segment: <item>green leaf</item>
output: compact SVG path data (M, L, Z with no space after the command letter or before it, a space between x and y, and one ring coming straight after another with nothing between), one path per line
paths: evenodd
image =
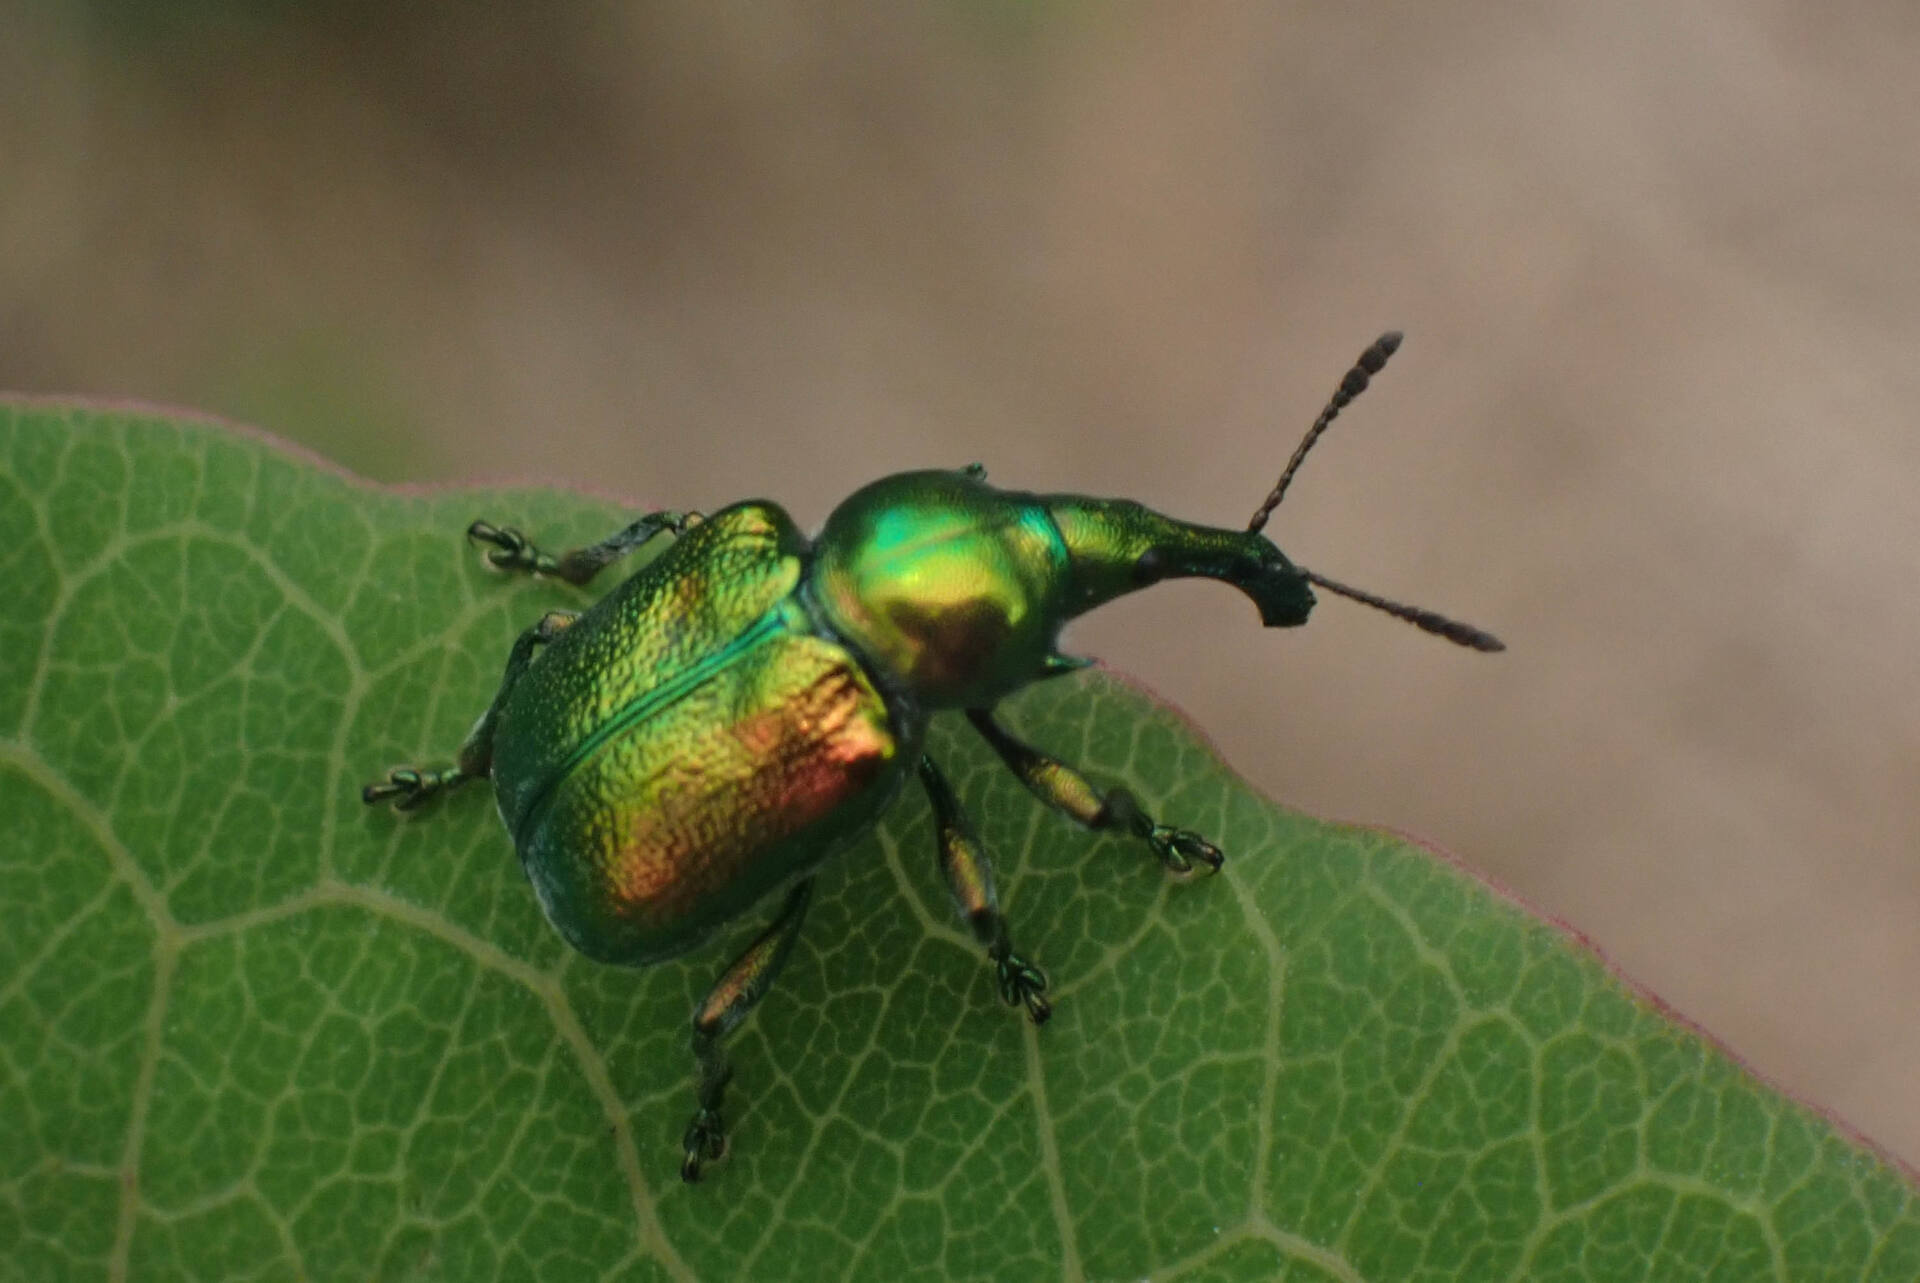
M938 727L934 745L995 855L1017 939L1054 977L1055 1021L1037 1033L994 999L988 969L944 902L925 803L910 789L882 830L828 866L801 949L770 998L734 1039L733 1155L696 1188L675 1179L693 1083L686 1028L691 1005L756 923L676 964L631 973L574 957L544 923L480 787L405 819L361 806L356 787L399 761L445 759L488 698L518 629L579 594L488 573L460 538L473 516L514 522L557 544L604 534L620 514L561 493L386 492L200 422L38 403L0 403L0 894L0 1279L839 1278L1447 1280L1913 1279L1920 1276L1920 1208L1909 1176L1811 1110L1784 1099L1614 977L1581 944L1403 839L1292 815L1247 791L1170 712L1101 673L1045 683L1010 703L1009 724L1230 851L1222 878L1174 885L1135 842L1089 836L1035 805L963 728Z

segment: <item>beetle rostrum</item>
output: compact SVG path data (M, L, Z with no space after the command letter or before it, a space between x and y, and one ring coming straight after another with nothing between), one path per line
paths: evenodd
M517 531L476 520L467 532L498 569L552 576L578 585L665 532L673 544L584 611L548 613L511 647L500 688L448 767L402 767L363 789L363 800L408 810L471 779L492 778L498 810L548 920L573 947L599 962L640 967L679 955L764 900L779 899L772 922L717 980L692 1016L697 1105L683 1137L682 1177L691 1182L726 1149L721 1103L732 1074L724 1040L764 995L796 944L820 862L877 821L911 773L918 776L936 817L936 858L956 906L993 966L1000 996L1039 1025L1050 1015L1045 972L1016 949L995 895L990 861L956 795L922 745L933 713L959 709L1036 798L1088 828L1133 834L1175 875L1220 869L1224 856L1206 837L1157 822L1124 788L1101 789L1075 769L1008 734L992 707L1020 687L1085 666L1057 649L1065 622L1123 594L1175 577L1213 578L1245 593L1269 628L1303 625L1322 586L1476 650L1502 649L1491 635L1446 617L1356 590L1294 564L1261 532L1309 449L1400 343L1392 333L1371 345L1347 375L1244 530L1197 526L1128 500L997 489L980 466L893 474L846 498L810 540L776 503L743 501L711 514L651 512L600 542L552 557Z

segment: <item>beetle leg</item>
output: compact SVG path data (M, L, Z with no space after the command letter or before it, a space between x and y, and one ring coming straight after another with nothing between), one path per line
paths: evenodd
M594 544L571 550L557 557L541 551L516 529L495 527L482 520L473 522L466 533L472 541L493 545L486 558L495 568L553 576L577 585L589 583L599 571L625 555L643 546L663 530L679 534L702 519L698 513L663 510L646 514L618 532Z
M683 1181L697 1182L704 1162L720 1160L726 1150L725 1133L719 1106L733 1073L722 1040L743 1020L771 986L797 942L814 883L811 876L793 886L776 918L717 980L694 1013L692 1043L699 1070L698 1106L684 1134Z
M1045 973L1013 951L1005 919L997 903L989 860L951 787L930 756L922 754L919 767L920 778L936 813L938 858L954 902L994 964L1001 997L1008 1006L1024 1005L1034 1025L1044 1024L1052 1012L1043 994L1048 985Z
M469 780L490 775L493 739L500 709L531 661L535 648L551 641L578 618L578 612L553 611L520 635L509 655L502 681L491 703L464 740L453 766L438 768L401 767L390 772L387 780L364 785L361 797L368 806L394 799L396 810L409 811Z
M1089 828L1098 831L1120 830L1146 840L1168 871L1184 876L1193 873L1198 865L1216 873L1225 861L1222 852L1211 842L1194 832L1155 823L1126 788L1116 786L1102 795L1086 777L1068 765L1019 740L1004 730L987 709L970 709L966 716L1023 784L1043 802Z

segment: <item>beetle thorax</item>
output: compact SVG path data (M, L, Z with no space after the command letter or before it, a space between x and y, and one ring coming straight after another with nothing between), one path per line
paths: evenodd
M915 472L887 477L860 490L835 509L817 541L809 577L813 602L830 628L872 665L878 678L931 707L986 707L1039 675L1064 617L1059 604L1067 570L1065 549L1048 512L1028 495L998 491L970 475L956 472Z

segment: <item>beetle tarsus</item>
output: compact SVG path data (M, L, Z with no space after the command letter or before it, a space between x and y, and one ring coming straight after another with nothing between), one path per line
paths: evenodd
M1051 1005L1043 996L1048 984L1047 977L1038 967L1010 952L996 959L997 978L1002 1000L1009 1006L1024 1006L1033 1025L1045 1025L1051 1014Z
M1223 867L1225 856L1218 847L1197 833L1164 825L1154 825L1146 838L1169 872L1181 877L1191 876L1203 869L1209 874L1217 873Z
M683 1181L696 1184L701 1176L704 1165L724 1158L727 1147L723 1121L717 1108L701 1108L695 1113L683 1137L684 1156L681 1171Z
M373 805L392 800L397 811L410 811L424 804L435 796L457 785L467 777L460 767L428 769L401 767L390 772L387 780L364 785L361 796L364 804Z
M968 710L970 721L1029 790L1043 802L1094 831L1121 831L1146 841L1167 871L1182 877L1190 876L1202 865L1209 872L1218 872L1225 860L1220 848L1197 833L1156 823L1127 788L1118 785L1102 792L1079 771L1009 734L988 709ZM1049 662L1061 664L1092 662L1071 660L1055 655Z
M600 542L572 549L557 557L542 551L517 529L495 527L483 520L474 521L466 532L471 541L492 545L486 556L491 565L504 571L525 572L559 579L582 587L592 581L602 570L632 552L643 547L662 531L680 535L705 519L697 511L659 510L644 515Z
M1145 840L1165 869L1177 877L1188 878L1204 867L1207 873L1217 873L1224 864L1224 855L1218 846L1198 833L1155 822L1141 807L1131 792L1122 786L1108 791L1100 812L1091 823L1093 828L1105 830L1120 829Z
M497 569L511 572L550 573L556 568L553 558L539 552L524 534L515 529L495 527L483 520L476 520L468 527L467 536L470 541L491 545L486 554L487 562Z

